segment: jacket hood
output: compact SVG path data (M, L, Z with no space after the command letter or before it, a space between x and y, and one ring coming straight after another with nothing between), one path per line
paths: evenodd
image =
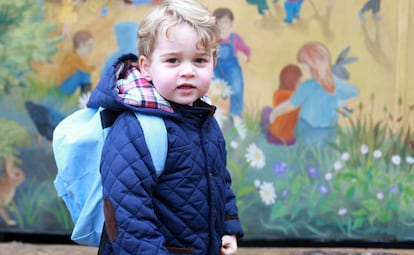
M173 110L169 102L162 97L150 82L144 79L138 69L134 64L137 60L137 55L129 54L121 57L111 65L103 75L96 87L92 92L87 105L88 107L97 108L101 107L112 110L117 111L133 110L149 114L167 116L172 115Z

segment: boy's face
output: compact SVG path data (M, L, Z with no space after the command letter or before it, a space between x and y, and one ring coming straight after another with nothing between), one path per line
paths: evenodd
M147 80L151 80L154 86L161 95L168 100L179 104L190 105L203 96L207 94L213 74L214 61L211 50L197 49L198 37L194 29L189 25L184 23L170 28L167 34L168 38L163 34L158 34L151 57L140 56L139 61L140 69L142 73Z

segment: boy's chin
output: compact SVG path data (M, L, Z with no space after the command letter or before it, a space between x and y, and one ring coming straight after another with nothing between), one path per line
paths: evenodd
M183 105L187 105L191 106L200 98L185 98L187 99L183 99L171 100L172 102Z

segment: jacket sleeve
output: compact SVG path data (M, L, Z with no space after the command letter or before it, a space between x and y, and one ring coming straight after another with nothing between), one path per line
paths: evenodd
M231 188L231 179L230 174L226 168L226 204L224 234L229 235L237 235L238 238L241 238L243 235L243 230L240 221L238 217L238 211L236 203L236 198L234 193Z
M244 235L243 231L238 215L238 210L236 202L236 197L231 187L231 177L230 173L226 167L226 160L227 156L226 149L225 140L217 123L218 132L221 134L219 140L222 140L222 143L219 145L223 147L218 149L222 152L223 162L222 172L224 170L224 183L225 187L224 191L225 195L224 200L225 198L225 216L224 235L237 235L238 238L240 238Z
M152 203L152 188L155 184L156 176L152 163L150 154L146 146L143 133L135 116L131 113L123 113L117 119L107 137L102 154L101 169L103 192L105 220L108 236L115 254L119 255L124 254L156 255L169 254L165 246L165 239L157 229L158 221L156 217Z

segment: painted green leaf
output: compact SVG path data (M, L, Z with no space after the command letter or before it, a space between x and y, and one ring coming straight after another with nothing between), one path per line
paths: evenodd
M354 196L356 191L356 187L354 186L351 187L347 190L345 195L346 199L351 200Z
M377 200L371 199L367 200L366 200L362 202L362 205L366 208L371 211L375 211L379 208L379 204L378 204Z
M365 218L359 217L361 218L356 218L356 220L354 221L352 225L352 229L356 229L360 228L364 225L366 221Z
M276 203L272 208L270 219L273 220L280 218L282 218L286 216L289 212L289 210L287 206L285 206L281 203Z
M367 215L367 211L364 209L362 208L355 211L353 211L352 210L351 215L358 217Z

